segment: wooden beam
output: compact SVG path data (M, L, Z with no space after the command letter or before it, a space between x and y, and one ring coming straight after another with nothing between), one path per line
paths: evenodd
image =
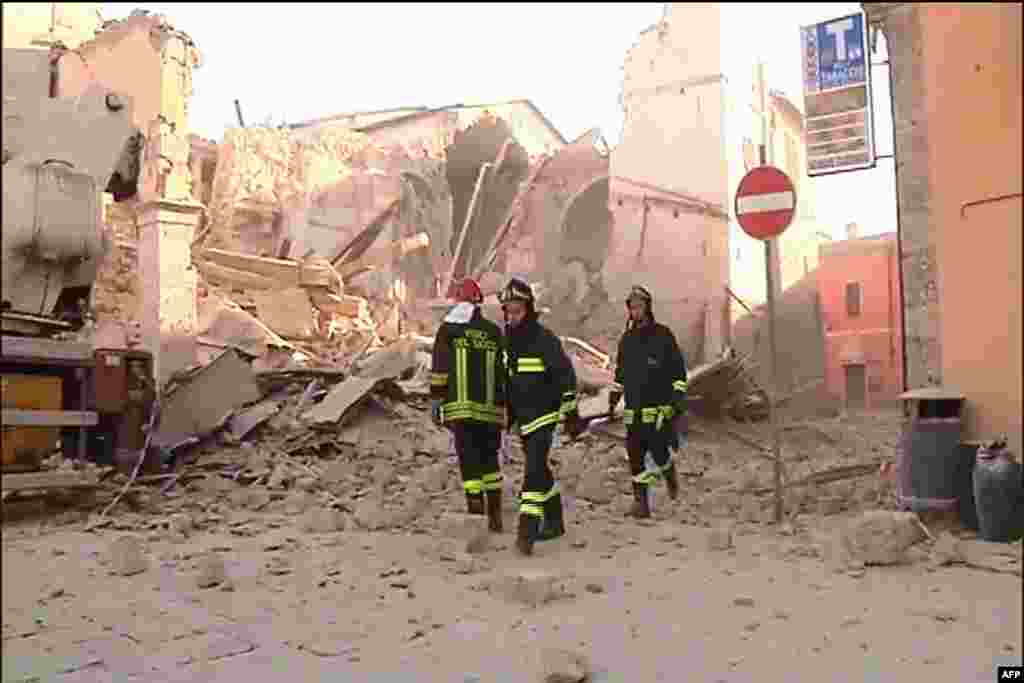
M220 265L207 261L195 261L196 268L204 278L212 282L248 289L265 290L282 290L287 288L288 286L268 277Z
M2 422L4 427L12 426L65 427L77 427L94 426L98 424L98 418L97 413L89 411L65 411L2 409Z
M535 184L540 174L555 155L548 155L542 160L536 166L509 208L480 263L473 272L474 279L479 279L493 264L498 254L500 248L506 236L515 224L518 212L526 196Z
M210 248L202 250L201 255L204 259L215 264L269 278L279 283L285 288L299 286L300 282L300 265L297 261L256 256L250 254ZM331 274L327 267L314 261L303 265L307 281L314 281L322 278L329 281ZM323 271L322 274L314 271Z
M448 272L442 284L441 296L446 296L456 271L467 236L471 228L482 188L492 164L486 161L480 168L476 182L475 188L470 200L464 221Z

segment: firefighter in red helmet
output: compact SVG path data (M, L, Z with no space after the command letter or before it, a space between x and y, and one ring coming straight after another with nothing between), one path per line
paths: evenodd
M648 496L649 486L664 477L670 497L676 499L679 493L678 477L671 455L686 435L686 413L687 371L685 359L671 330L654 319L651 294L644 287L633 287L627 298L628 324L618 346L614 389L609 397L609 413L613 410L625 393L624 421L627 426L627 450L632 476L634 499L631 515L640 518L649 518L651 513ZM653 461L653 468L644 464L648 453Z
M505 317L508 342L508 359L509 425L517 425L525 453L525 472L520 500L517 548L523 555L531 555L535 541L553 539L564 535L565 529L561 496L547 460L557 425L564 422L566 430L573 439L583 429L577 411L576 379L573 367L557 336L538 322L532 289L523 281L513 278L502 292L501 302Z
M491 531L502 532L501 502L502 478L498 456L505 409L505 374L501 366L504 346L501 329L483 316L480 307L483 301L482 290L476 281L466 278L455 284L449 293L457 302L445 317L436 335L432 355L431 390L431 412L434 423L445 426L452 431L469 514L487 515Z

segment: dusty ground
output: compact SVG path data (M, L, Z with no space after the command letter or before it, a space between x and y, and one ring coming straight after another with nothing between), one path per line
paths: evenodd
M312 485L250 492L220 476L163 497L154 488L140 495L134 512L120 506L111 524L96 526L96 506L15 514L9 502L3 534L3 681L223 681L262 680L514 682L540 680L538 652L561 647L586 656L597 681L992 681L997 663L1021 663L1021 575L954 566L938 566L928 542L911 548L905 564L853 569L833 562L832 540L838 527L867 507L886 506L885 490L874 476L841 483L788 502L791 518L781 529L761 521L770 500L728 491L730 481L765 478L743 446L695 436L680 463L684 471L704 473L686 478L687 495L674 507L660 496L653 522L624 521L627 481L617 448L595 439L559 451L561 476L567 487L568 538L538 546L538 556L527 559L514 555L511 528L482 551L470 554L458 525L462 501L453 475L436 492L418 491L404 479L402 465L373 478L390 481L378 503L354 475L330 494L359 500L325 517ZM850 426L870 454L891 448L891 422L876 420ZM789 430L795 461L819 448ZM733 548L718 549L723 527L733 530ZM506 470L518 482L516 455ZM811 496L840 501L820 507ZM122 543L142 552L134 559Z

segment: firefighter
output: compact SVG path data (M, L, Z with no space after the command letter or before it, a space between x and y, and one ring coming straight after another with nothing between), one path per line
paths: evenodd
M501 301L506 323L509 412L509 425L518 429L525 454L525 472L520 500L517 548L523 555L531 555L535 541L555 539L565 534L562 500L547 459L557 425L563 422L570 437L574 438L583 430L577 409L575 373L559 339L538 321L533 292L526 282L513 278L502 292Z
M625 393L624 421L627 426L627 449L632 477L634 501L630 514L641 519L650 517L649 486L661 478L665 478L670 497L675 501L679 493L678 477L670 452L677 449L686 431L686 411L687 371L685 359L671 330L654 319L651 294L644 287L633 287L627 299L628 321L626 330L618 345L615 384L609 398L609 410L611 414ZM655 468L644 466L648 452Z
M498 456L501 443L501 429L504 419L505 391L504 372L501 366L504 346L501 329L483 316L480 308L483 298L478 282L467 278L457 284L453 292L457 303L445 317L436 335L432 355L431 389L433 421L450 429L453 435L469 514L487 515L490 531L502 532L502 508L501 503L502 481Z

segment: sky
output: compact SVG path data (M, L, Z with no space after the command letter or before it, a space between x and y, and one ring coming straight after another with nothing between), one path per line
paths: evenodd
M435 107L458 103L482 103L528 97L569 140L597 126L613 148L619 139L623 116L619 103L623 59L642 31L657 22L663 14L663 3L104 3L102 12L105 19L121 18L137 8L165 14L174 26L192 36L204 59L194 74L190 114L193 133L219 140L225 127L237 125L233 100L238 99L247 125L290 123L343 112L414 106ZM764 59L768 86L782 90L802 110L799 27L861 11L858 3L725 3L723 54L727 72ZM847 222L856 221L865 235L896 230L893 160L881 159L875 169L814 179L818 216L826 230L839 240ZM886 67L874 68L877 153L884 156L893 150Z

